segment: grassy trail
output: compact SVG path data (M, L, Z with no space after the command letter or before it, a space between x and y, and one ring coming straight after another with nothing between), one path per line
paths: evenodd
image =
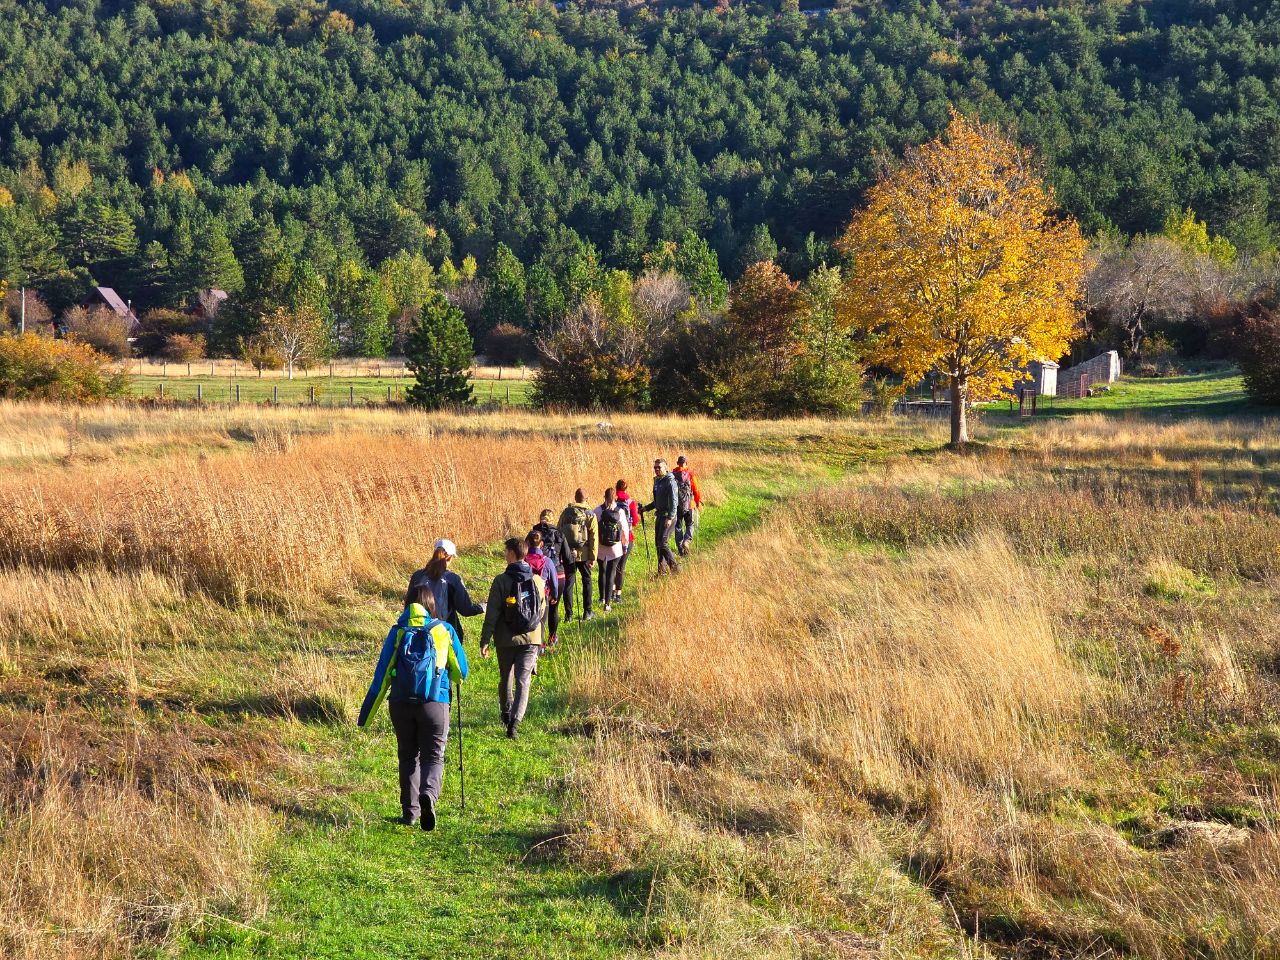
M495 661L478 658L479 617L464 624L473 673L465 688L466 813L458 811L457 729L451 732L438 828L432 835L397 825L395 740L384 711L369 734L348 726L293 725L295 751L322 755L322 786L288 818L267 863L269 908L264 918L247 925L230 918L214 918L186 938L179 952L189 958L266 957L278 958L451 956L464 958L611 957L630 952L636 942L627 900L608 878L590 875L543 853L562 820L561 784L578 751L566 696L576 650L606 647L617 640L621 620L642 601L652 569L651 558L639 543L628 564L628 598L610 615L562 631L559 651L542 661L519 742L506 741L497 717ZM780 486L775 473L756 469L721 473L726 501L704 512L697 552L755 523L793 480ZM460 568L465 580L483 595L502 561L494 554ZM369 670L383 623L368 617L362 628L369 638L369 654L351 662L353 669Z

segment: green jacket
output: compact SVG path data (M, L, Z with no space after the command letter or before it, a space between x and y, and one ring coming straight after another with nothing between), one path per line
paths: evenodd
M511 630L503 616L504 603L512 588L512 579L509 568L492 581L480 642L482 647L495 643L497 647L506 648L543 644L543 627L541 623L533 630L524 634L512 634ZM545 581L536 574L532 576L534 592L537 596L545 598L546 594Z
M598 520L592 509L584 504L573 503L566 506L559 518L558 528L564 537L567 545L572 541L569 532L574 525L575 512L580 511L584 512L588 533L587 544L579 550L573 551L576 560L591 565L595 564L599 550L599 537Z

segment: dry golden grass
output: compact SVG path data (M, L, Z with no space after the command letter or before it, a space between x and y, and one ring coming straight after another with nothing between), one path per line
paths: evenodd
M72 411L55 405L0 405L0 769L14 775L0 786L0 956L122 958L170 939L216 905L253 917L257 851L308 782L281 742L293 724L347 722L361 691L349 665L316 646L315 633L383 617L409 570L425 561L435 537L449 536L467 550L528 530L542 508L560 509L582 485L593 500L620 475L640 482L656 447L583 418L430 417L388 411L160 410L124 406ZM713 497L719 456L707 452L698 462Z
M1086 420L1078 426L1053 424L963 458L901 459L808 496L662 586L649 611L629 622L619 651L581 671L575 693L597 732L590 759L577 776L574 848L584 862L653 876L643 897L664 956L920 956L989 951L1004 956L1260 957L1280 954L1280 861L1275 856L1280 808L1280 605L1274 592L1280 546L1270 467L1280 436L1267 424L1147 426ZM845 944L814 944L808 930L850 928L866 939L858 955ZM1249 463L1227 482L1213 480L1214 462Z

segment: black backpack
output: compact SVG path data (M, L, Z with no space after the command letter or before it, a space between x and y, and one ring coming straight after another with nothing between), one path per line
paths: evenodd
M534 588L532 572L522 572L510 574L512 583L503 604L503 616L504 622L514 635L528 634L538 628L543 618L543 599Z
M677 486L678 509L681 514L687 512L691 509L692 497L692 485L691 474L687 469L675 473Z
M599 531L600 541L603 545L612 546L620 542L622 535L622 523L618 513L618 507L611 507L603 506L599 521Z

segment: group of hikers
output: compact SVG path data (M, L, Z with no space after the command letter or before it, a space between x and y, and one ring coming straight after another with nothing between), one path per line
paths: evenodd
M594 620L593 586L606 613L623 597L627 561L637 545L636 528L644 526L644 515L652 511L658 574L678 573L676 554L687 556L694 540L703 498L686 457L680 456L673 471L664 458L655 460L651 501L641 507L622 478L604 491L602 502L592 509L582 488L558 516L545 509L525 537L511 537L504 542L506 568L491 582L487 602L475 603L459 575L448 568L458 556L455 544L445 537L436 541L428 564L411 574L401 614L389 630L357 722L364 728L385 698L397 741L402 822L434 830L450 724L450 703L457 699L461 720L461 683L469 675L461 618L484 615L479 647L482 659L496 653L499 672L498 699L505 736L516 740L528 706L530 687L540 656L555 649L561 628L575 618L575 592L581 592L576 614L580 621Z

